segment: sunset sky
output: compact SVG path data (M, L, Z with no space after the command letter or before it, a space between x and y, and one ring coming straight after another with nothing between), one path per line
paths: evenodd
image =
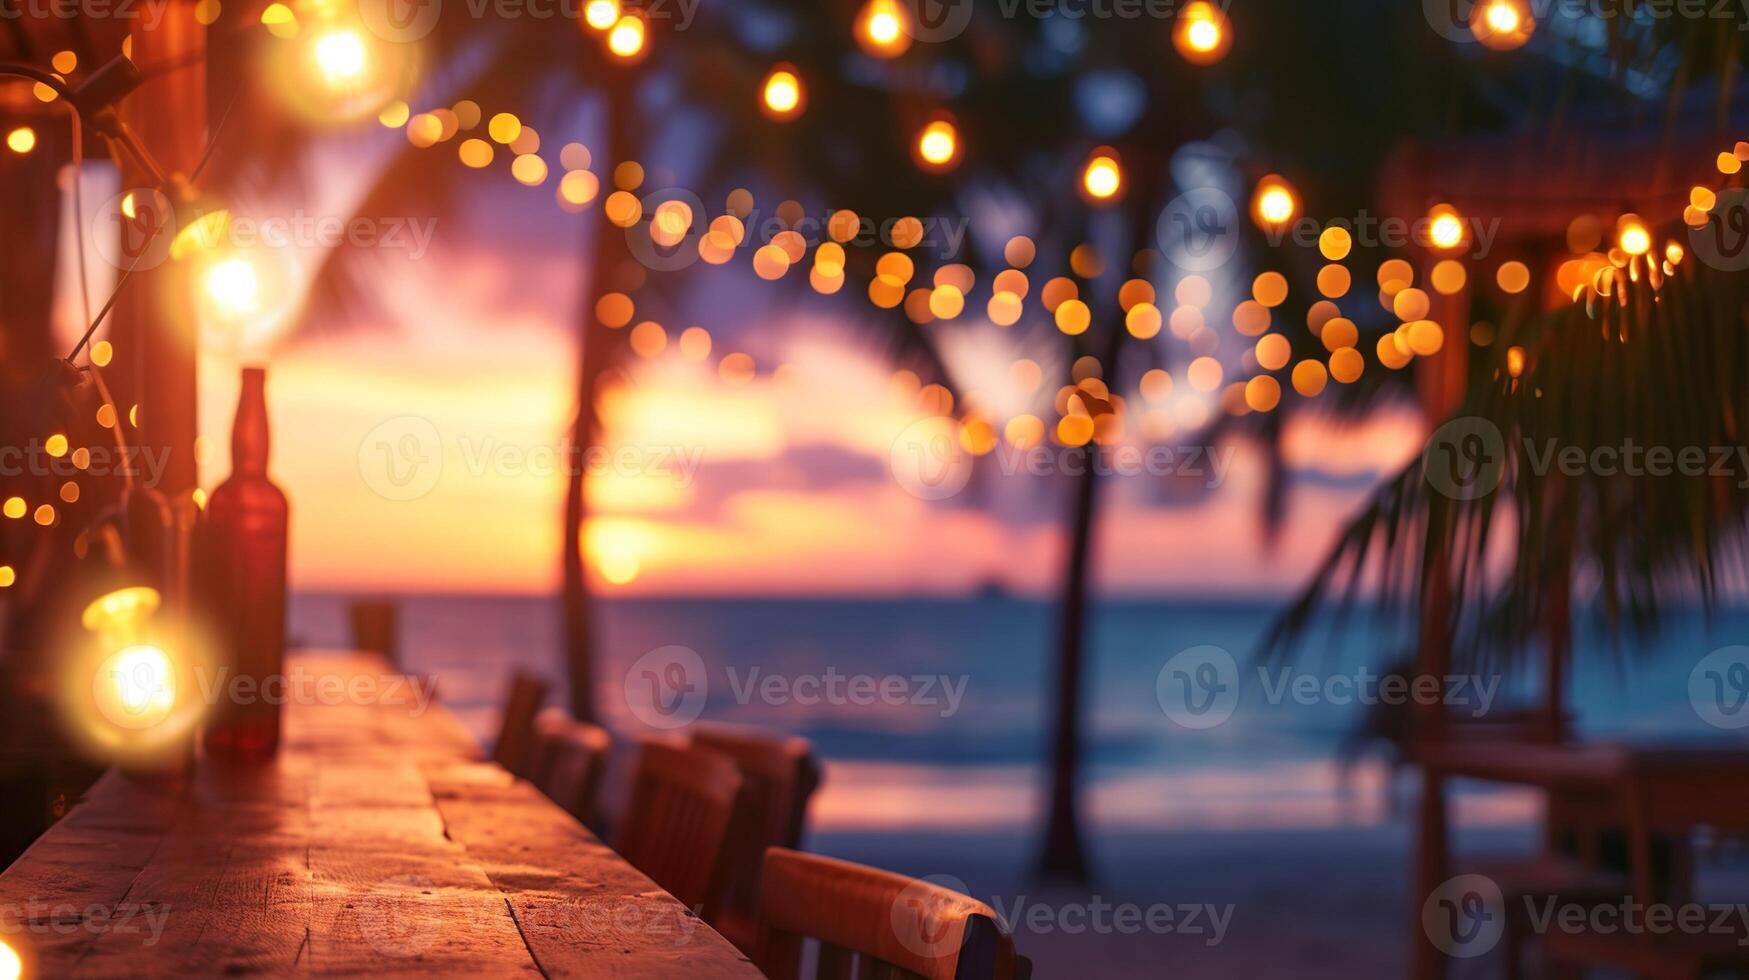
M913 397L894 383L892 366L825 309L775 304L743 315L769 321L739 349L753 350L759 373L745 385L720 380L714 362L746 325L733 321L711 331L719 348L705 361L691 361L672 343L656 358L641 360L602 406L619 462L591 484L601 512L590 533L590 552L606 593L958 593L994 581L1021 592L1046 593L1057 580L1068 479L1004 473L999 456L984 457L968 488L946 501L919 500L895 480L889 459L894 441L919 417ZM569 310L582 263L574 253L494 259L446 244L392 285L402 320L364 324L287 344L273 356L269 391L275 420L275 467L294 502L293 575L298 588L540 592L556 588L563 478L554 465L573 406L576 337ZM1099 572L1108 589L1132 594L1285 592L1303 578L1362 489L1414 450L1420 435L1413 415L1385 414L1359 431L1339 433L1309 420L1289 430L1290 459L1304 471L1278 542L1266 548L1260 517L1262 454L1242 442L1217 449L1230 468L1214 492L1176 493L1147 475L1111 479L1099 548ZM212 358L203 370L203 427L217 453L207 472L217 474L235 385L228 363ZM383 441L398 447L414 431L430 492L410 501L383 496ZM997 348L1015 339L1006 329L974 322L952 328L962 349ZM1037 411L1049 396L1011 393Z
M727 267L688 270L701 287L665 299L666 350L638 359L602 405L617 461L591 483L598 510L587 541L598 585L605 594L890 594L963 592L995 584L1029 595L1048 593L1057 584L1071 480L1018 472L998 454L981 458L968 487L948 500L919 500L893 476L893 445L920 417L914 384L898 382L884 346L870 338L868 305L753 278L741 256ZM320 252L308 249L284 255L287 302L265 332L276 473L293 500L293 585L306 590L551 592L558 585L563 477L556 464L573 406L577 300L588 261L577 221L554 206L550 192L481 180L464 217L432 225L429 249L377 249L362 267L376 302L318 322L296 300ZM1254 445L1231 441L1214 449L1225 472L1213 490L1206 449L1200 477L1171 481L1143 475L1108 480L1096 560L1102 586L1111 594L1281 594L1301 583L1363 491L1414 453L1423 435L1413 411L1385 409L1356 429L1297 415L1286 438L1296 480L1285 524L1270 543L1260 520L1265 461ZM931 329L965 396L981 398L1001 423L1025 411L1051 418L1050 399L1064 374L1062 339L1037 310L1008 329L973 314ZM336 139L312 164L325 177L298 199L241 203L238 214L350 214L371 174L396 148L397 134L371 129ZM224 476L239 353L214 348L200 366L204 486ZM1213 400L1185 385L1179 357L1172 397L1153 408L1165 436L1152 442L1182 453ZM751 354L757 373L742 385L719 378L717 363L731 351ZM713 348L703 360L687 357L675 339L691 324L709 330ZM1022 357L1040 364L1045 382L1029 392L1009 369ZM94 176L87 195L100 200L115 190ZM76 329L77 316L63 303L63 329Z

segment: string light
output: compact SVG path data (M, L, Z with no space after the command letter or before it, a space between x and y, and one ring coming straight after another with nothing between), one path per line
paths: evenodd
M768 117L781 121L792 119L801 113L804 101L804 94L800 77L792 67L786 64L774 67L767 75L762 88L762 108Z
M1444 251L1450 251L1461 247L1466 240L1467 232L1462 216L1451 205L1441 204L1429 211L1427 229L1427 241L1431 247Z
M584 21L587 26L598 31L607 31L617 23L621 15L621 7L618 0L588 0L584 9Z
M1280 176L1271 174L1265 177L1259 182L1254 193L1252 207L1253 216L1257 223L1266 230L1278 230L1292 220L1298 211L1298 202L1291 186Z
M1490 49L1504 51L1516 49L1527 43L1536 28L1534 19L1522 0L1488 0L1476 4L1471 13L1470 28L1475 38Z
M1227 20L1219 8L1205 0L1196 0L1184 8L1179 16L1173 32L1174 45L1182 56L1193 64L1206 65L1220 61L1227 54L1231 41Z
M646 27L642 19L634 15L628 14L621 17L608 32L607 45L609 50L615 57L628 62L636 60L644 54L646 46Z
M23 972L23 966L22 959L17 951L9 944L0 939L0 980L19 980ZM10 567L4 570L10 572Z
M245 316L257 310L259 282L255 269L248 261L238 255L215 263L209 270L205 278L206 294L220 314L229 318Z
M866 52L877 57L888 58L895 57L907 50L912 40L906 28L905 13L895 0L868 0L860 11L855 24L855 37Z
M325 82L334 88L354 85L365 74L368 58L365 43L358 33L349 29L337 29L324 34L313 45L313 54Z
M1091 155L1083 170L1082 187L1088 197L1096 201L1108 201L1117 196L1123 188L1123 173L1115 151L1101 147Z
M957 128L951 120L939 118L925 125L919 134L916 144L917 156L924 169L939 172L945 172L956 168L960 157L959 137Z
M1651 250L1652 240L1650 231L1637 215L1628 214L1623 216L1618 223L1618 244L1622 251L1630 256L1642 256Z
M31 127L23 126L11 130L6 137L6 146L13 152L21 155L30 153L36 147L37 139L35 132Z

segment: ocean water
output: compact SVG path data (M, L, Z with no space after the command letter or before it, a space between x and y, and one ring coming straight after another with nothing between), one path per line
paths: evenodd
M873 599L691 598L606 600L599 604L599 705L610 727L632 738L650 730L624 693L655 651L680 646L696 653L704 682L692 686L704 719L755 725L806 735L826 762L827 779L813 811L815 827L826 831L900 833L1023 830L1039 822L1053 700L1055 611L1050 603L1005 597ZM1101 603L1093 610L1085 700L1085 804L1092 832L1369 827L1393 819L1386 767L1371 758L1343 777L1337 750L1371 710L1351 688L1409 650L1402 629L1361 618L1340 634L1318 630L1296 658L1262 665L1253 654L1278 606L1262 601L1182 602L1124 600ZM555 704L564 691L556 600L542 597L419 596L401 600L401 646L406 670L436 676L444 703L487 742L512 668L532 669L553 681ZM1709 725L1690 696L1697 665L1716 648L1749 641L1749 612L1730 611L1708 621L1693 615L1673 621L1654 644L1610 643L1596 627L1581 627L1570 702L1585 733L1648 740L1743 742L1743 732ZM1230 652L1240 680L1237 703L1224 723L1205 729L1185 728L1164 708L1156 687L1163 668L1181 650L1211 646ZM1457 794L1456 821L1465 826L1519 826L1535 817L1535 797L1521 790L1474 785ZM299 593L290 609L294 642L308 646L346 646L348 596ZM1535 685L1516 678L1494 694L1493 704L1534 701ZM1480 709L1482 692L1474 687L1451 694ZM1746 676L1718 672L1727 684Z

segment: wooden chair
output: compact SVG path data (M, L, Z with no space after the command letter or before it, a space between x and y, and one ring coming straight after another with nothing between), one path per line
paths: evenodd
M688 731L693 746L733 758L746 784L749 804L748 832L733 849L729 890L722 913L712 925L749 955L757 945L756 915L764 854L769 847L800 849L809 801L822 780L821 769L806 739L746 727L717 724L699 724Z
M1619 806L1613 798L1587 787L1551 788L1546 795L1542 852L1526 857L1494 857L1460 863L1458 872L1485 876L1501 888L1505 916L1500 947L1503 980L1518 980L1523 974L1524 954L1535 927L1527 910L1553 901L1562 905L1591 905L1617 899L1628 890L1627 878L1602 866L1598 842L1610 823L1619 823ZM1572 724L1569 714L1551 717L1541 709L1506 708L1494 710L1485 718L1448 717L1444 724L1444 738L1483 743L1499 743L1501 752L1519 744L1553 744L1566 740Z
M535 737L534 721L548 690L547 682L537 676L518 670L513 676L502 717L500 729L493 751L493 760L520 778L528 778L533 757Z
M354 649L380 654L392 665L398 665L398 607L393 601L383 600L353 602L349 609Z
M534 734L527 768L529 781L544 790L549 777L559 744L559 736L575 721L567 710L557 707L545 707L538 712L534 721Z
M1544 850L1528 858L1501 858L1463 863L1460 871L1487 877L1501 888L1505 915L1500 951L1503 961L1502 980L1517 980L1524 975L1524 953L1536 930L1530 910L1553 902L1562 906L1592 906L1617 901L1631 889L1627 877L1603 865L1600 842L1611 825L1620 825L1619 803L1609 796L1569 788L1548 790L1544 820Z
M1661 835L1685 841L1701 825L1726 833L1749 830L1749 752L1722 750L1718 752L1637 753L1626 776L1625 819L1633 899L1642 910L1657 902L1676 904L1694 900L1686 886L1662 887L1654 859L1654 839ZM1695 980L1717 972L1739 977L1749 973L1749 936L1739 932L1692 934L1618 930L1607 934L1565 931L1556 926L1544 940L1551 961L1565 967L1609 966L1659 980Z
M528 778L550 798L582 822L587 823L592 815L596 796L612 745L611 735L601 727L574 719L559 709L546 709L536 719L535 744Z
M801 980L804 940L813 939L820 945L815 976L823 980L859 976L918 978L922 980L1029 980L1031 962L1016 953L1011 937L997 925L995 913L985 904L951 889L873 868L781 848L771 848L764 859L762 899L758 916L759 950L755 962L773 980Z
M743 778L733 761L722 755L659 742L645 742L641 747L616 847L620 855L708 922L714 922L726 898L735 846L748 831Z

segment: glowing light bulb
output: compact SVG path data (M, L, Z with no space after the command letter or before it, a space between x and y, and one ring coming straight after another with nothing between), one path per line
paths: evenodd
M1297 212L1298 203L1290 186L1281 177L1270 175L1259 182L1253 201L1253 214L1257 221L1265 227L1277 228L1291 221Z
M255 269L249 262L240 257L233 257L217 263L208 272L205 283L208 296L222 314L233 317L245 315L254 312L257 306L259 285Z
M351 84L362 77L366 69L368 58L364 40L356 32L346 28L329 32L321 36L314 45L314 57L327 83L336 86Z
M1466 229L1461 215L1449 205L1439 205L1429 212L1428 242L1435 248L1442 250L1449 250L1457 248L1462 245L1466 237Z
M600 31L605 31L613 27L620 18L621 8L618 0L589 0L584 9L584 21L590 28Z
M231 216L227 209L216 209L201 213L182 227L172 240L170 252L172 260L181 260L191 255L218 247L230 234Z
M1653 242L1648 228L1634 216L1626 216L1621 223L1618 243L1622 251L1632 256L1645 255L1650 249Z
M611 53L622 60L630 60L639 57L644 51L646 39L646 27L641 19L631 15L621 16L608 33L608 47Z
M19 980L23 971L22 959L13 947L4 941L0 941L0 980Z
M950 121L937 120L928 124L920 133L917 144L918 155L927 168L939 170L951 169L957 162L959 153L957 129Z
M1211 64L1222 59L1230 46L1230 35L1224 14L1215 5L1204 0L1197 0L1186 6L1180 14L1173 33L1174 46L1185 59L1195 64Z
M910 45L910 37L906 30L905 16L895 0L868 0L859 14L855 31L859 44L871 55L886 58L894 57L904 52Z
M6 144L9 149L18 154L28 154L36 147L37 139L34 130L27 126L11 129L6 138Z
M1535 22L1523 0L1488 0L1473 7L1469 28L1476 39L1493 50L1512 50L1522 46L1529 40L1535 29Z
M800 79L794 71L781 67L773 69L767 77L762 93L764 106L767 115L775 119L783 120L792 118L800 113L803 95Z
M157 590L148 586L132 586L104 594L86 606L81 615L81 624L85 629L101 633L130 627L138 621L152 614L161 605L161 597Z
M140 644L126 647L110 655L100 664L93 682L93 694L100 713L118 727L133 729L149 728L165 720L175 708L177 690L176 673L167 653L156 646Z
M1097 200L1110 200L1122 189L1122 170L1115 157L1109 154L1096 152L1086 165L1083 174L1083 186L1088 195Z

